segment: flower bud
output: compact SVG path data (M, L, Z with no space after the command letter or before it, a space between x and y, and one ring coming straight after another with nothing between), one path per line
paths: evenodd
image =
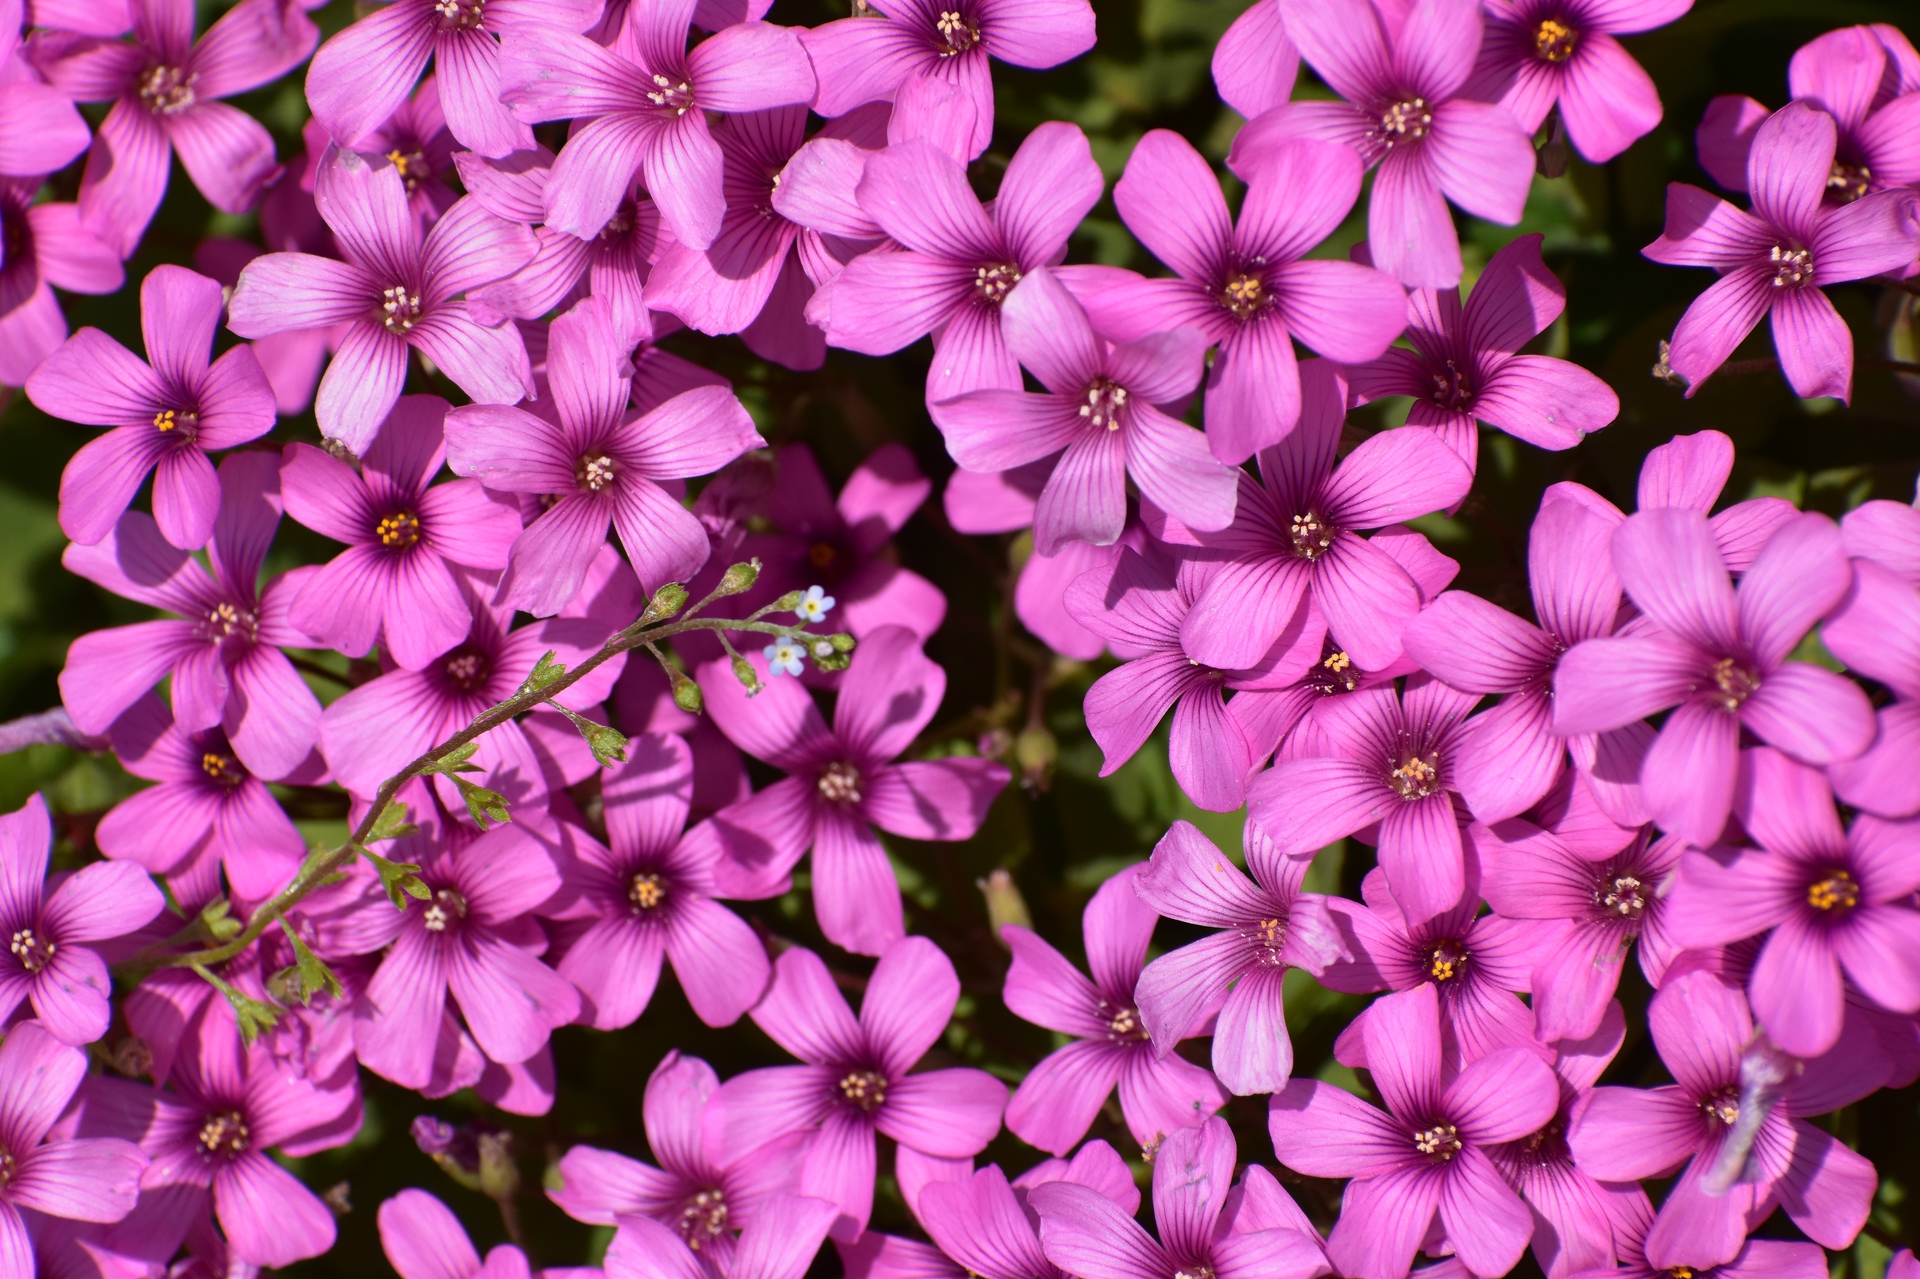
M738 594L752 587L757 580L761 567L760 561L756 558L749 561L734 564L727 569L714 594L721 596L726 596Z
M986 877L976 881L976 887L982 892L988 912L990 926L996 938L1000 938L1000 930L1004 925L1013 924L1032 928L1032 919L1028 906L1008 870L997 867Z

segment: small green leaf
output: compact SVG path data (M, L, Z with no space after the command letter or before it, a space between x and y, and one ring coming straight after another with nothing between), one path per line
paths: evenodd
M689 597L686 586L676 583L667 583L654 592L637 625L645 626L669 619L676 615L684 608Z
M250 1047L262 1032L273 1028L282 1010L272 1004L251 998L203 966L194 964L194 970L223 994L235 1011L238 1027L246 1044Z
M505 823L511 821L506 800L497 792L477 785L460 776L454 776L454 780L459 789L471 816L483 832L489 829L488 822Z
M368 836L369 841L384 841L409 836L418 832L419 828L410 822L410 809L405 805L389 802L382 810Z
M243 930L243 922L232 916L230 904L224 896L215 898L204 907L198 918L200 924L211 938L219 942L226 942Z
M478 771L477 767L473 766L468 763L477 750L478 742L470 742L451 751L440 759L423 767L421 773L437 773L451 776L458 772L467 771Z
M294 948L302 1003L309 1003L312 996L323 991L337 998L344 998L344 990L338 978L282 917L278 922Z
M593 721L556 702L549 701L549 705L558 710L576 727L586 741L601 767L626 760L627 737L616 729Z
M548 688L566 675L566 667L554 660L556 655L555 650L549 650L541 656L530 674L523 682L518 691L520 695Z
M675 668L669 668L669 673L674 703L681 709L691 714L701 714L703 709L703 696L697 683L683 672Z
M755 558L747 562L733 564L726 571L714 594L720 596L736 595L752 587L758 578L761 568L760 560Z
M405 895L424 901L431 899L432 891L416 876L420 868L417 864L395 862L361 847L359 852L375 868L390 899L396 909L406 909Z

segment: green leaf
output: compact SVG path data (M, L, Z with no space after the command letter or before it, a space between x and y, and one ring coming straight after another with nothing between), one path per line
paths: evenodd
M618 730L583 717L567 707L549 700L548 704L568 718L583 736L601 767L626 760L627 737Z
M489 829L488 822L505 823L511 821L506 800L497 792L480 786L455 775L453 779L459 788L470 814L483 832Z
M452 776L459 771L478 771L477 766L473 766L468 763L477 750L477 741L467 743L453 750L438 760L428 764L421 769L422 774L434 773Z
M396 909L406 909L405 895L424 901L431 900L432 892L417 876L420 869L419 865L392 861L362 847L359 852L375 868L390 899Z
M277 921L294 948L300 987L300 996L303 1004L309 1003L313 995L324 991L336 998L344 998L344 990L338 978L282 917Z
M243 930L243 922L232 916L230 904L224 896L211 900L203 909L198 918L207 935L217 942L228 941Z
M541 657L531 672L521 685L517 693L524 694L545 689L556 683L566 675L566 666L555 661L556 654L555 650L548 650Z
M274 1028L282 1010L274 1005L251 998L203 966L196 964L194 970L223 994L235 1011L238 1027L246 1044L251 1047L262 1032Z
M384 841L408 836L418 832L419 827L410 822L410 809L405 805L389 802L381 811L368 836L369 841Z

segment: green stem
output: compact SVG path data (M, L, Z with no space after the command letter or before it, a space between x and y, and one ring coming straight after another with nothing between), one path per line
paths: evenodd
M813 635L803 627L735 619L706 619L689 616L722 595L718 589L676 621L653 622L650 612L609 639L602 648L551 683L536 689L524 689L478 716L465 728L416 759L380 785L369 810L342 847L309 859L293 882L255 911L242 931L220 946L170 956L141 956L127 962L124 971L142 973L163 967L190 967L203 972L238 955L279 917L348 865L366 845L380 817L402 787L453 752L521 714L541 706L618 654L692 631L716 632L726 645L725 631L749 631L774 635Z

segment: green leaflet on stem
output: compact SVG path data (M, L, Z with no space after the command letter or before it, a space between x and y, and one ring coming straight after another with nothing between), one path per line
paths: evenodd
M576 727L588 744L597 762L604 768L615 762L625 762L629 739L617 729L595 722L556 702L549 701L549 705L560 712Z

